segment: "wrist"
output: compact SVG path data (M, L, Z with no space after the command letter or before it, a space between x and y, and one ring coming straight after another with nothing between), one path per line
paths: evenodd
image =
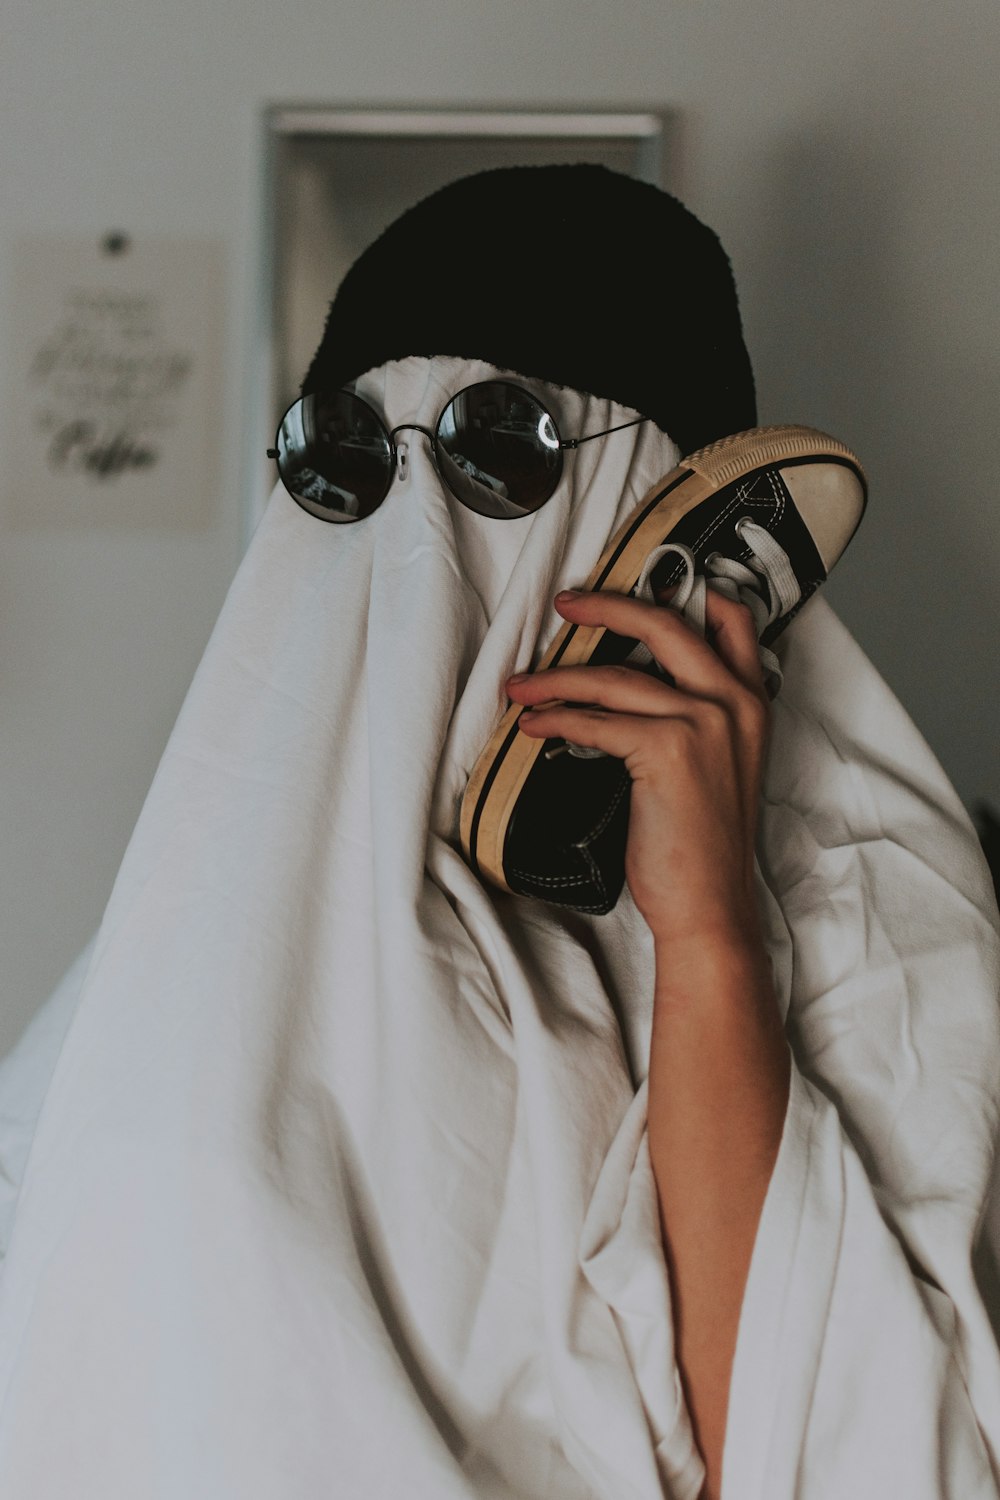
M738 906L728 906L716 912L705 912L693 921L688 917L684 924L663 924L652 929L656 962L685 964L744 959L767 953L755 900Z
M746 994L749 989L774 996L774 981L771 963L758 922L724 921L682 933L654 934L656 998L681 1001L688 995L724 994L731 993Z

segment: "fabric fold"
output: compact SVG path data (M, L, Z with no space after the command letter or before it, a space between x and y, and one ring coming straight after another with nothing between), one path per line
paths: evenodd
M997 1475L989 1454L1000 1430L996 1358L977 1383L975 1406L963 1373L955 1335L955 1307L947 1295L911 1270L903 1247L883 1220L861 1162L845 1134L834 1104L793 1066L788 1119L758 1232L742 1312L730 1395L722 1494L745 1498L804 1493L817 1497L906 1495L918 1500L997 1496ZM965 1301L975 1342L983 1347L992 1334L976 1293L967 1287Z
M971 1269L991 1187L1000 1100L1000 936L988 870L964 809L917 729L825 602L815 601L782 645L783 664L796 686L777 702L759 842L760 865L789 934L793 957L787 1030L793 1052L792 1087L782 1140L757 1233L741 1315L727 1421L722 1498L906 1494L915 1500L1000 1494L1000 1361L994 1327Z
M704 1479L705 1467L697 1448L676 1360L669 1279L661 1245L657 1194L648 1150L648 1081L643 1079L605 1156L584 1220L579 1243L580 1263L590 1284L610 1308L643 1401L665 1495L696 1498Z

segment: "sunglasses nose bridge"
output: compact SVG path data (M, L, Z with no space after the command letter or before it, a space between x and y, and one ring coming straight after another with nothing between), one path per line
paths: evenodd
M414 430L422 433L430 439L433 444L434 438L434 433L429 429L418 424L402 424L392 429L389 434L390 442L394 442L397 433L404 430Z
M395 461L395 476L398 482L405 483L409 474L409 446L406 442L396 444L396 434L405 431L416 431L427 436L433 449L435 440L434 435L429 429L418 424L401 424L391 430L389 437L390 444Z

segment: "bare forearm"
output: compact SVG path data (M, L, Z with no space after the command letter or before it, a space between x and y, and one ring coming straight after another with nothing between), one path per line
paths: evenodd
M760 1215L780 1143L788 1099L791 1061L765 952L758 943L724 939L657 950L656 988L649 1068L648 1136L673 1299L679 1366L698 1444L708 1471L702 1500L718 1500L730 1380L741 1306Z
M674 609L601 590L556 596L555 608L581 628L600 627L640 641L669 672L670 684L626 667L555 666L506 683L513 702L556 705L519 718L519 729L530 735L561 738L624 760L631 780L625 871L629 892L655 939L656 989L649 1070L648 1135L678 1332L678 1361L707 1475L704 1495L718 1497L730 1378L741 1306L759 1218L781 1139L792 1070L769 966L756 924L754 845L770 716L754 615L748 606L710 589L704 597L706 637Z

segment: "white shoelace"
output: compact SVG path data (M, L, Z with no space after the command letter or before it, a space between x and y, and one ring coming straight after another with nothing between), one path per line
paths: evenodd
M748 565L713 552L704 559L704 573L697 573L694 553L682 543L664 543L650 552L631 595L646 602L655 602L649 579L661 557L673 552L683 559L687 572L667 606L679 611L704 639L706 631L706 592L709 588L750 607L758 639L758 652L770 696L774 697L782 684L782 672L776 654L760 644L759 638L767 626L797 603L802 592L786 552L766 529L744 516L734 529L753 554ZM670 675L643 642L638 642L622 664L652 667L663 676ZM567 741L545 752L547 759L566 751L580 758L597 758L609 752Z

